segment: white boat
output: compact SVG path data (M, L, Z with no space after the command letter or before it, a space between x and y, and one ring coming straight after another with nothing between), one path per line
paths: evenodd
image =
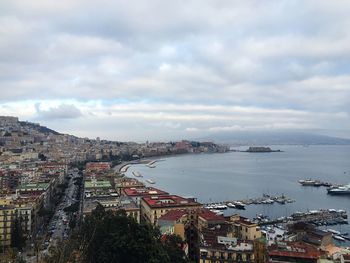
M136 177L142 177L141 173L137 171L136 172L132 172L132 174Z
M216 214L219 215L223 215L224 213L220 210L212 209L209 211L211 211Z
M346 241L345 238L342 237L337 235L334 235L333 238L339 241Z
M147 182L151 184L155 184L155 182L154 181L150 179L146 179L146 183Z
M236 201L234 202L235 208L243 210L245 210L245 206L242 202Z
M227 206L230 208L236 208L236 206L232 203L227 203Z
M350 195L350 184L348 184L348 185L336 187L327 189L328 194L335 195Z
M327 232L329 232L336 235L340 235L341 233L338 231L331 229L327 229Z
M218 208L216 209L222 210L227 209L227 205L222 204L218 204L216 207Z

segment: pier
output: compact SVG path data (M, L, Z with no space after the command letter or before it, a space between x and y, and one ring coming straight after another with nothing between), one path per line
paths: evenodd
M291 216L285 217L281 217L277 219L269 219L263 216L259 216L253 220L259 225L272 225L282 223L289 223L302 222L309 223L313 224L317 226L324 226L342 224L348 224L348 218L346 210L324 209L319 210L314 210L306 212L294 212Z
M327 182L316 179L304 179L297 181L303 186L309 186L318 187L322 186L327 187L338 187L342 185L331 183L332 182Z
M225 207L242 209L242 207L238 208L239 207L235 207L235 204L239 204L244 206L248 205L257 204L261 204L268 205L276 203L282 204L291 203L295 202L296 201L290 198L289 198L282 194L283 195L277 196L273 196L266 194L265 194L261 197L255 198L251 198L239 200L229 200L217 202L213 202L204 204L204 206L210 209L225 209Z

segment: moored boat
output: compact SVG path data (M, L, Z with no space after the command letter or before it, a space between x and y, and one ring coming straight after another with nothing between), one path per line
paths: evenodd
M146 179L146 183L147 182L151 184L155 184L155 182L154 181L150 179Z
M236 209L238 209L245 210L245 206L242 202L236 201L232 204L234 204Z
M342 237L337 235L333 235L333 238L339 241L344 241L342 242L346 241L346 239Z
M350 195L350 184L346 185L332 188L328 188L327 190L328 194L335 195Z
M236 208L236 206L232 203L227 203L227 206L230 208Z

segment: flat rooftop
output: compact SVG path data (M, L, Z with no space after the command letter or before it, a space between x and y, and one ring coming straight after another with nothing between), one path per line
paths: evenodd
M127 188L123 188L123 192L128 196L133 197L138 197L156 195L168 195L169 193L153 187L142 187L140 188L131 187Z
M197 207L195 206L200 206L200 204L196 202L190 200L176 195L164 195L160 196L151 196L143 197L142 199L149 207L153 208L174 207L179 207L192 206Z
M204 208L200 209L198 209L198 216L206 220L207 221L224 222L225 222L225 218L223 216L217 215L217 214L213 212L208 209Z

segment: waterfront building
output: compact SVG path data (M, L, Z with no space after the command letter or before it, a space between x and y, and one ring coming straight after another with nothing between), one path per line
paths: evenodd
M122 195L125 195L131 198L139 205L142 197L157 196L163 195L167 195L170 194L162 190L152 187L124 187L126 188L122 188Z
M235 214L227 218L230 223L232 224L234 233L235 232L236 237L242 240L250 240L252 241L261 237L261 232L259 229L257 224L252 222L248 219L237 214Z
M114 179L115 187L115 188L120 195L122 193L124 188L145 188L145 185L141 182L138 180L134 178L124 177L117 177Z
M269 263L289 262L312 263L317 263L321 256L321 253L318 248L312 245L308 244L304 242L290 242L284 241L286 242L279 242L268 247Z
M156 225L158 219L169 211L174 210L196 209L201 207L201 204L189 199L184 198L176 195L163 195L161 196L156 196L142 197L141 202L141 219L146 222Z

